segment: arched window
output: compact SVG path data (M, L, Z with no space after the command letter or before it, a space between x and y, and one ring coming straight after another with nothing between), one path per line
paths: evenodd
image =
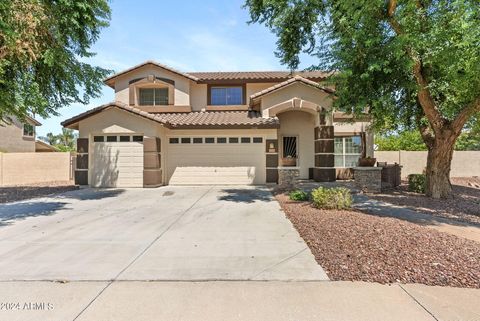
M152 75L145 78L130 80L130 105L147 106L161 106L174 105L174 81L167 79L156 77Z

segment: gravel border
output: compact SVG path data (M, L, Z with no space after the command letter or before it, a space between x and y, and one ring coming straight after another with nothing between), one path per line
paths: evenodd
M79 189L79 185L75 185L71 182L51 182L47 183L31 184L27 186L16 186L0 187L0 204L29 199L56 194Z
M409 192L406 182L394 190L377 194L368 194L369 198L401 206L409 207L415 211L468 223L480 224L480 178L476 177L471 177L467 178L451 178L452 186L454 193L454 199L433 199L417 193Z
M356 211L319 210L307 203L290 201L284 193L275 196L285 213L307 244L318 262L325 270L332 280L343 280L388 283L420 283L429 285L480 288L480 244L475 242L394 218L373 216Z

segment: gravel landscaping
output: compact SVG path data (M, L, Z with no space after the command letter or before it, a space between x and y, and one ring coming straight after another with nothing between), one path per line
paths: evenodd
M453 199L432 199L420 194L409 192L407 184L402 184L398 189L380 194L369 194L370 198L401 206L405 206L419 212L457 220L463 222L480 224L480 177L472 177L470 178L451 178L453 189L455 196Z
M317 261L325 270L332 280L344 280L386 283L420 283L429 285L480 288L480 244L475 242L403 221L394 218L380 217L350 210L323 210L312 207L310 203L290 201L287 195L279 193L276 197L288 217L310 248Z
M74 182L48 182L50 183L31 184L27 186L16 186L0 187L0 203L5 203L28 199L54 194L62 193L67 191L74 190L80 188L72 183Z

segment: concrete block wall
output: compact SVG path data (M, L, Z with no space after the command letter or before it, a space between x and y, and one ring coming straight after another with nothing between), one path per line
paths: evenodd
M57 181L60 182L70 181L73 179L72 160L73 156L68 152L60 152L58 153L0 153L0 186L23 185Z
M427 151L375 151L374 156L380 162L397 163L402 166L402 178L406 178L410 174L422 173L427 164ZM480 151L455 151L453 157L451 168L451 177L463 177L480 176Z

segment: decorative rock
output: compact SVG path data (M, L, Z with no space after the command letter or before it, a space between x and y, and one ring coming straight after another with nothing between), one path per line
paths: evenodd
M289 167L291 168L286 167L282 168L283 167L279 167L278 170L278 182L279 188L284 189L290 189L294 188L296 182L300 174L299 169L298 167Z
M356 167L352 170L354 170L354 179L356 187L365 192L376 193L380 193L382 190L382 167Z

